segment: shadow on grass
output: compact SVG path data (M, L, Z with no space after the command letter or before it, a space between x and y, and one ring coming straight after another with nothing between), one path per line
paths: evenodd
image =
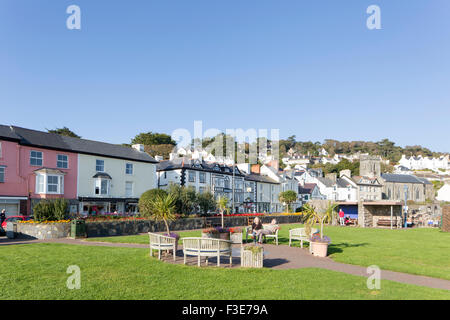
M354 244L344 243L340 243L338 244L330 244L328 248L328 254L341 253L347 248L359 247L366 246L369 244L367 243L358 243Z

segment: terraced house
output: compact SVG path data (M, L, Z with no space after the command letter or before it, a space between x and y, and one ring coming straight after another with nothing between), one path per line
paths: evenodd
M80 139L12 126L0 126L0 209L5 208L9 215L20 213L25 214L30 214L34 204L42 199L63 198L68 199L71 213L81 213L126 212L135 211L139 196L147 190L156 187L156 161L143 151L143 147L139 145L132 148L84 139Z

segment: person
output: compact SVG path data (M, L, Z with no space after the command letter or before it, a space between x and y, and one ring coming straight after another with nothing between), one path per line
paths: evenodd
M350 223L350 217L348 216L346 216L345 221L344 221L346 226L348 226Z
M277 223L276 219L273 219L269 225L264 229L259 230L258 234L258 243L261 244L262 244L264 235L267 235L274 234L279 227L277 224Z
M255 244L257 240L257 235L259 231L259 230L263 229L262 223L258 217L256 217L252 225L252 234L254 241Z
M0 226L6 219L6 211L7 210L3 209L0 214Z
M339 212L339 215L340 225L343 226L345 225L344 217L345 215L344 210L343 212L342 207Z

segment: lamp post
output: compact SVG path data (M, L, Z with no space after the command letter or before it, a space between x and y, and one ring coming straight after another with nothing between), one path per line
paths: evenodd
M232 213L236 213L234 212L235 208L235 162L233 158L233 164L232 171L233 169L232 180Z
M408 187L405 183L404 188L404 227L407 228L407 203L408 191Z

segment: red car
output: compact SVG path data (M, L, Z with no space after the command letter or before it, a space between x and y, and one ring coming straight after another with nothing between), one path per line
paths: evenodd
M3 231L6 231L6 228L7 222L24 221L26 221L30 219L30 217L28 216L19 215L17 216L8 216L1 225L0 227L1 227L0 229L3 229Z

